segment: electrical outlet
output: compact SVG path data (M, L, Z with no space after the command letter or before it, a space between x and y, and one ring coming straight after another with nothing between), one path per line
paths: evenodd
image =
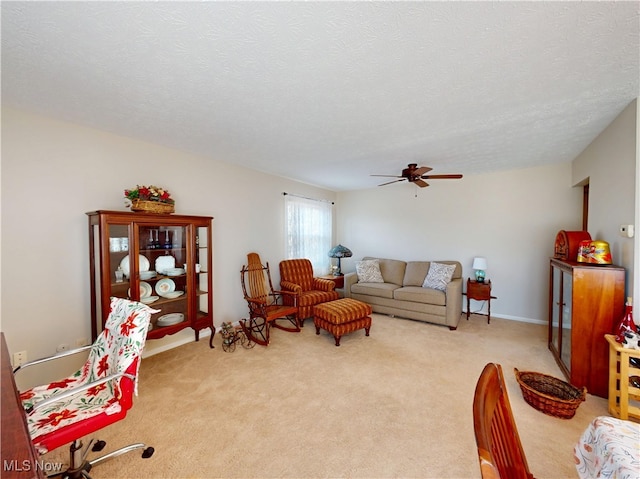
M65 343L61 343L63 344L59 344L56 350L58 353L63 352L69 350L69 345Z
M14 368L20 366L25 363L27 362L27 351L18 351L20 352L15 352L13 355L13 366Z
M632 238L634 235L634 225L621 225L619 228L619 232L620 236L625 237Z

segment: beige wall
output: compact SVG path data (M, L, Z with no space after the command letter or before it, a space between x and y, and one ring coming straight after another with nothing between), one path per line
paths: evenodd
M582 214L582 187L574 186L588 177L591 185L589 231L593 237L610 242L615 263L627 269L627 292L640 302L640 238L640 163L637 100L635 100L570 164L565 164L481 175L467 176L457 183L433 182L429 188L421 190L403 184L338 194L338 229L340 241L354 251L354 257L343 262L344 271L354 270L355 262L363 256L379 256L410 260L456 259L462 262L465 276L472 276L471 264L474 256L486 256L489 264L488 273L496 300L492 302L492 315L528 321L546 321L548 314L548 257L552 255L555 236L559 230L580 230ZM622 238L618 233L620 224L635 224L635 239ZM471 310L475 311L480 306L472 303Z
M636 191L637 147L636 143L637 131L637 100L634 100L573 162L572 182L577 184L589 181L589 213L588 230L593 239L602 240L609 243L614 263L626 268L627 294L633 296L635 276L638 271L637 265L639 260L633 253L640 233L636 217L638 206ZM635 224L636 238L620 237L619 226Z
M240 319L247 314L239 282L239 272L249 251L257 251L276 268L283 253L283 191L336 201L336 240L354 250L354 257L343 262L345 270L353 270L355 260L367 254L406 259L458 259L463 263L465 276L472 275L471 262L475 255L485 255L489 262L488 274L498 299L492 302L493 315L532 321L547 321L548 261L558 229L580 229L581 189L572 187L575 182L571 163L465 177L462 181L434 181L430 188L418 190L406 184L336 194L319 188L132 139L9 109L2 109L1 330L6 333L11 351L27 350L30 358L53 354L57 345L90 335L86 212L97 209L124 209L122 191L139 183L166 186L177 200L177 213L214 215L214 311L216 324ZM191 332L148 343L147 355L192 339ZM635 201L626 193L615 204ZM621 222L634 222L625 215ZM483 305L472 304L473 311Z
M246 318L247 306L242 298L240 271L248 252L257 251L265 261L270 261L277 281L279 260L283 257L284 245L283 235L284 191L331 200L335 200L335 193L296 182L136 140L8 109L2 109L2 265L1 329L6 334L11 352L26 350L31 359L55 353L56 346L62 342L74 346L77 338L90 337L87 212L99 209L124 210L123 190L139 184L155 184L168 188L177 201L176 213L214 215L214 311L216 324ZM149 342L146 349L147 355L167 347L172 343L194 340L191 331Z
M459 181L432 181L430 187L421 190L409 185L401 184L338 194L338 229L342 243L354 252L354 257L344 262L344 269L353 270L356 261L363 256L379 256L407 260L457 260L462 263L464 277L473 276L472 261L474 256L486 256L488 263L487 276L492 282L492 294L498 298L492 301L492 315L528 321L547 321L548 259L552 254L557 231L579 229L581 218L581 192L571 186L571 164L564 164L478 175L468 175ZM470 309L475 312L482 304L473 302Z

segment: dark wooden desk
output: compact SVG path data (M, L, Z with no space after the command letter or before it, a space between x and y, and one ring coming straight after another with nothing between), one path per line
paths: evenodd
M4 334L1 333L1 436L2 463L0 467L0 478L36 478L40 479L45 477L38 454L30 438L26 421L25 413L20 401L12 370L9 353Z

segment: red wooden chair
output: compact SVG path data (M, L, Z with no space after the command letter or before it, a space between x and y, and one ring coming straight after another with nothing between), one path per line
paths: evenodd
M480 375L476 386L473 403L474 428L481 473L483 479L534 479L529 469L513 416L500 364L488 363Z

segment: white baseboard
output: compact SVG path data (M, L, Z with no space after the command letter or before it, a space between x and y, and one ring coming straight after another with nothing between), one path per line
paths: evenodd
M545 320L528 318L515 316L492 313L491 316L493 318L497 318L510 320L528 323L543 325L547 325L549 321ZM474 312L472 310L471 314L480 314L486 316L485 312L478 311ZM466 315L466 310L462 313Z
M144 358L152 356L186 344L195 341L195 332L191 329L187 328L179 333L174 335L159 339L146 341L142 357ZM210 328L205 330L200 330L200 334L199 337L200 341L211 336L211 332Z

